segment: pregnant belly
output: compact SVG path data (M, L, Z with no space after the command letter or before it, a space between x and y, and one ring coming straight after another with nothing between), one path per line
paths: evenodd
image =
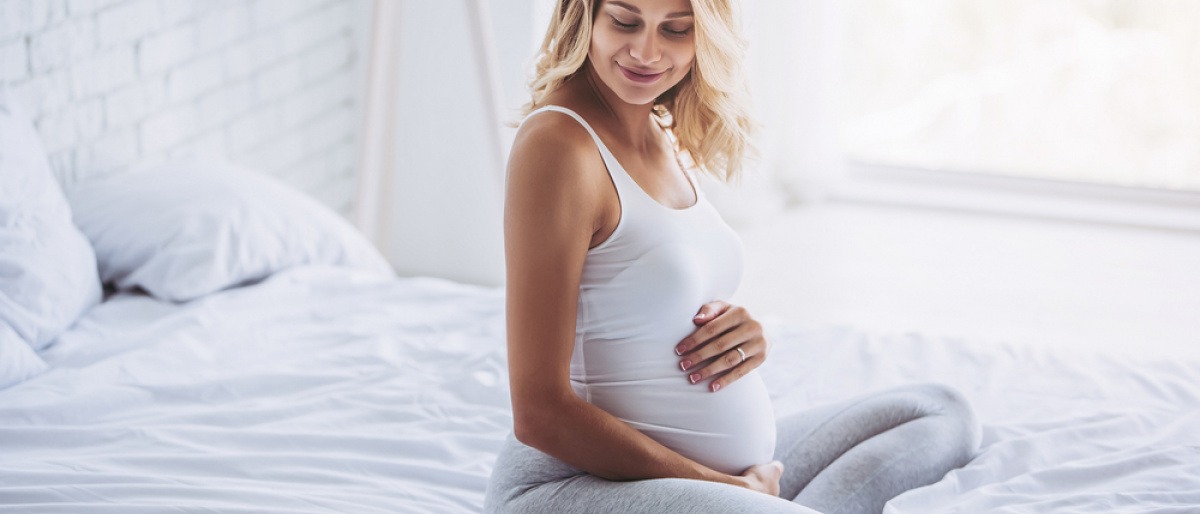
M774 414L767 389L756 370L715 393L707 389L706 384L689 384L681 373L659 378L584 384L576 383L576 392L593 404L614 415L663 445L710 468L729 474L738 475L751 466L768 462L773 458L776 434Z

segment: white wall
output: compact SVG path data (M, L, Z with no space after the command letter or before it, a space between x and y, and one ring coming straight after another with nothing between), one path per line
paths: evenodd
M87 178L126 171L135 166L186 156L215 156L255 167L286 180L348 216L353 195L361 68L368 0L5 0L0 1L0 83L33 119L49 154L55 174L64 187Z
M841 5L839 0L808 0L801 2L778 2L771 0L749 0L743 3L745 10L744 25L749 43L746 66L755 105L755 114L763 129L756 142L763 151L760 174L774 178L787 189L787 197L794 203L821 200L841 174L842 158L838 141L838 91L841 69Z
M394 171L383 204L385 220L381 244L401 275L433 275L476 284L501 285L504 278L502 214L503 207L504 157L495 156L491 118L482 87L489 79L480 73L473 38L480 36L470 28L467 0L430 1L403 0L400 16L399 81L396 92L398 116ZM503 89L498 95L504 123L516 118L519 105L528 99L524 88L526 65L533 56L533 3L525 0L491 0L485 3L491 14L497 72ZM501 146L506 157L513 130L501 129Z

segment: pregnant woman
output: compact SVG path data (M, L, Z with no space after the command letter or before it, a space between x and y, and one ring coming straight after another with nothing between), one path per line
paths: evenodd
M723 301L737 290L743 267L741 241L707 201L693 174L697 169L724 180L735 178L748 145L750 126L740 66L742 44L730 0L559 0L538 60L529 111L518 132L508 167L504 221L507 275L507 336L514 428L494 466L484 503L487 512L612 513L716 512L881 512L885 502L906 490L935 482L974 456L980 432L969 407L957 392L935 384L913 385L824 406L776 420L767 390L757 372L771 349L759 325L744 308Z

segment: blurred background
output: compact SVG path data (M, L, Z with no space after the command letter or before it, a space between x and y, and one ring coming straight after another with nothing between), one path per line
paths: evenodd
M749 42L746 65L760 123L759 154L741 184L703 184L727 221L742 234L749 260L735 299L758 315L892 332L1173 355L1200 352L1200 37L1200 2L1189 0L744 0L740 12ZM428 275L490 286L503 286L502 211L505 162L536 49L550 18L552 0L0 0L0 85L32 115L63 186L184 156L227 159L259 168L323 201L366 231L402 275Z

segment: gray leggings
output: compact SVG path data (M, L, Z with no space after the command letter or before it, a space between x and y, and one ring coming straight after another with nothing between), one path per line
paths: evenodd
M617 482L592 476L540 451L520 443L510 434L499 455L486 491L484 512L527 513L690 513L713 512L798 513L880 513L888 500L908 490L937 482L951 470L962 466L973 457L980 443L980 429L970 407L957 391L939 384L913 384L811 409L778 419L775 458L785 463L779 498L726 484L690 479L668 478Z

